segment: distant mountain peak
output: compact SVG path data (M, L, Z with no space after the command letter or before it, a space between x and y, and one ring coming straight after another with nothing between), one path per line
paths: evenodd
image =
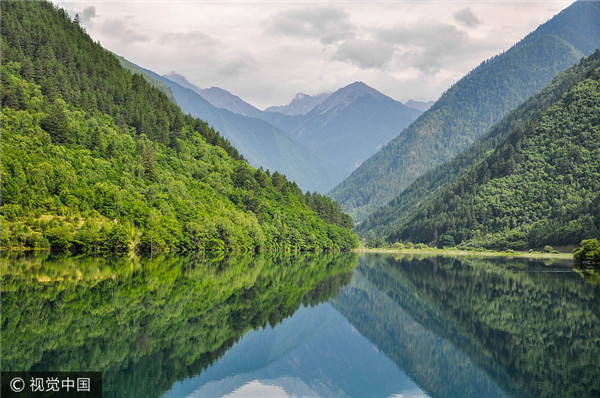
M260 118L261 111L256 108L239 97L224 89L214 86L207 89L196 90L202 97L218 108L226 109L234 113L250 117Z
M192 89L192 90L196 91L201 90L201 89L193 84L194 83L189 82L186 77L177 72L173 71L172 71L162 76L186 88Z
M198 94L207 101L214 106L221 109L225 109L239 115L258 118L261 112L261 111L257 109L237 96L224 89L214 86L206 89L202 89L189 82L186 77L176 72L173 71L163 76L163 77L184 87L190 89Z
M294 116L305 115L311 111L330 95L330 93L324 93L313 96L303 93L298 93L288 105L278 106L272 106L265 109L266 112L274 112L284 114L290 116Z
M430 108L436 102L434 101L426 101L428 102L420 101L416 101L411 99L406 102L405 105L410 108L418 110L422 112L424 112Z
M322 114L340 106L347 106L358 98L364 95L368 95L377 98L394 100L371 87L360 81L357 81L340 89L335 92L314 109L315 112Z

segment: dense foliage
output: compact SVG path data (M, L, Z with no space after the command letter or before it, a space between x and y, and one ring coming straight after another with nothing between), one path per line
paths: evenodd
M431 396L446 397L469 397L494 396L492 387L472 367L482 369L502 390L500 396L565 397L596 397L600 392L600 285L588 282L577 273L551 272L564 270L561 266L550 267L540 262L509 259L456 259L445 257L418 259L407 257L381 256L362 258L353 281L354 291L346 288L333 304L351 321L356 328L402 368Z
M332 191L332 196L358 221L362 221L371 213L397 196L417 178L428 170L451 159L469 146L505 115L539 90L560 72L575 64L582 56L591 54L600 44L600 2L578 1L504 53L483 63L445 92L435 104L410 126L384 148L362 164L350 177Z
M577 261L581 262L585 262L600 263L600 245L596 239L588 239L581 242L579 246L574 252L574 256Z
M46 2L3 1L1 35L2 177L2 247L49 247L57 251L88 252L126 252L133 247L145 251L180 250L252 251L269 250L347 250L357 245L357 239L350 229L352 222L330 198L315 194L305 194L282 174L253 169L227 141L205 123L186 115L161 92L147 83L141 75L133 75L123 68L115 56L94 43L77 24L72 22L64 11Z
M527 120L536 120L540 113L559 100L567 91L587 77L589 73L600 65L600 52L596 52L591 56L583 60L577 65L560 74L535 95L509 114L482 137L451 161L434 168L420 177L398 196L386 205L381 207L356 228L360 236L368 241L373 241L379 238L387 236L404 223L422 206L454 182L470 167L485 157L489 151L494 149L516 128Z
M357 260L356 253L337 254L269 256L263 255L236 256L217 263L190 257L160 255L140 260L80 257L2 259L2 371L101 371L103 375L103 397L127 396L144 398L162 396L175 382L200 373L220 357L248 331L269 325L274 326L291 315L302 305L315 305L337 295L341 287L348 283Z
M572 87L555 103L532 118L521 121L495 150L461 175L457 181L424 205L395 232L390 235L389 240L410 240L414 242L436 242L441 240L469 246L522 249L553 245L578 244L582 239L600 235L600 69L599 52L594 56L595 62L585 78Z

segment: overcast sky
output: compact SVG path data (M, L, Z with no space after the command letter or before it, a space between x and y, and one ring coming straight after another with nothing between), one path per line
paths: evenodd
M193 1L54 1L74 15L77 11L87 32L106 48L141 66L162 74L176 71L201 88L216 86L226 89L259 108L288 103L296 93L317 94L338 89L355 81L362 81L396 100L435 100L451 85L486 59L509 48L538 26L569 5L573 0L537 1L389 1L275 2L233 1L225 2Z

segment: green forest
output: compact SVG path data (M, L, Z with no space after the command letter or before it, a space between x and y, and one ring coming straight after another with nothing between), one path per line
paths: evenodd
M3 248L40 248L73 253L124 253L133 250L144 252L199 250L249 252L275 250L349 250L358 244L351 218L343 213L339 205L323 195L303 192L283 175L251 167L231 144L204 122L186 115L161 92L142 77L123 68L115 56L90 39L83 29L61 9L47 2L2 1L1 81L2 125L1 169L2 187L1 244Z
M389 241L436 242L442 246L462 245L475 247L523 249L541 247L545 245L575 245L588 238L600 236L600 50L590 58L579 66L587 71L582 77L580 73L568 73L563 81L569 89L557 100L531 117L517 121L504 141L461 175L458 179L425 204L387 237ZM553 95L549 92L532 100L545 103L544 95ZM581 76L579 81L569 81L569 77Z
M499 145L511 132L528 119L530 123L535 123L540 113L561 99L564 94L584 79L596 68L600 67L600 52L596 53L560 74L535 95L509 114L466 150L452 160L435 168L421 176L400 195L386 205L381 207L363 222L357 226L356 230L363 239L370 241L384 236L388 236L404 224L425 204L441 192L447 189L454 182L470 167L480 161Z

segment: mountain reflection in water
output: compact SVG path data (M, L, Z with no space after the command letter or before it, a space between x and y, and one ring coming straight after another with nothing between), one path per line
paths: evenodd
M600 295L597 270L573 270L570 266L548 265L538 261L478 258L420 257L345 254L341 255L246 256L217 261L187 257L164 257L145 260L63 259L24 258L3 260L2 291L2 370L101 370L104 378L104 396L164 397L278 397L299 396L318 397L600 397Z

